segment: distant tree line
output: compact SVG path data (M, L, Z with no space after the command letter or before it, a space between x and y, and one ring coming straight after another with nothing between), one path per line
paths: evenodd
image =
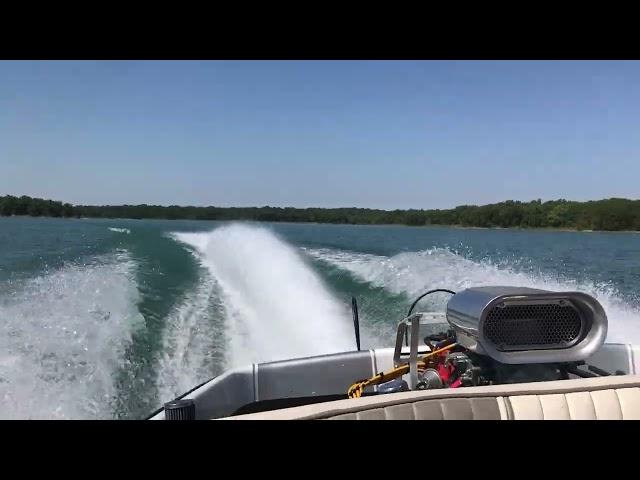
M0 215L4 216L19 215L58 217L70 217L77 216L75 209L71 204L58 201L46 200L39 198L34 198L27 196L18 197L7 195L0 198Z
M510 201L480 206L464 205L452 209L418 210L395 210L391 211L359 208L325 208L235 207L213 207L138 205L100 206L84 206L25 196L17 197L8 195L0 198L0 215L26 215L35 216L149 219L238 220L269 221L274 222L309 222L343 224L398 224L415 226L434 225L445 225L494 228L562 228L584 230L640 230L640 201L616 198L584 202L567 201L563 199L544 202L537 200L528 202Z

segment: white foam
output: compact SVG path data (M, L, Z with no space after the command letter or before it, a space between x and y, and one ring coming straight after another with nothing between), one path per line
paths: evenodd
M136 309L137 291L133 275L134 264L124 252L100 258L90 265L72 265L16 285L5 284L0 296L0 406L0 418L44 419L49 418L111 418L116 392L114 375L124 364L124 351L131 339L131 332L144 321Z
M330 353L353 349L353 336L348 309L333 297L314 270L307 264L297 250L278 238L273 232L261 227L239 224L233 224L205 233L175 233L175 238L196 248L203 264L207 267L220 286L226 311L227 333L230 343L229 364L234 365Z
M219 353L224 351L226 340L224 333L220 328L215 328L216 314L223 310L219 302L215 280L205 273L196 289L186 295L182 302L168 315L163 336L163 347L157 369L158 373L156 382L160 400L166 402L187 391L211 377L211 369Z
M108 228L109 230L115 232L120 233L131 234L130 229L125 228L109 227Z
M313 257L347 270L361 280L368 282L375 286L382 287L394 293L405 293L412 298L431 288L447 288L456 291L473 286L502 285L530 287L560 291L577 290L593 295L603 306L609 318L608 342L636 343L640 342L640 309L625 302L611 284L595 283L539 273L533 274L521 272L508 264L498 266L489 261L475 262L442 248L436 248L424 251L401 253L391 257L381 256L330 249L310 249L306 252ZM438 297L426 298L420 305L432 309L443 309L447 297L445 293Z

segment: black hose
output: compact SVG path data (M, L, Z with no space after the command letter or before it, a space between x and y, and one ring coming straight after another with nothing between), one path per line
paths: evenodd
M601 376L609 376L612 374L600 368L599 368L592 365L589 365L587 366L588 370L589 370Z
M446 289L435 289L428 291L420 296L415 300L411 306L407 315L405 316L410 316L414 308L419 301L426 296L433 293L440 292L445 292L454 295L456 294L456 292Z
M576 367L567 367L566 370L568 373L584 378L590 378L597 377L599 376L594 373L593 373L586 371L580 370Z

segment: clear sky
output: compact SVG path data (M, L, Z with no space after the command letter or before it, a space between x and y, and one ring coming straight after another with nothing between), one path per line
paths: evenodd
M116 204L131 203L236 206L349 206L383 208L445 208L463 204L482 204L509 199L595 199L613 197L640 198L640 62L524 61L520 62L406 61L108 62L22 62L0 61L0 194L28 195L86 204Z

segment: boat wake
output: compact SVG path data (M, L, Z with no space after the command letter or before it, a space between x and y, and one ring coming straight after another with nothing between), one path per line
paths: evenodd
M298 250L280 239L268 229L251 225L233 224L205 233L173 233L174 238L193 248L219 287L226 318L226 335L229 340L228 363L233 366L254 362L260 362L337 352L355 348L349 307L337 301L314 270L305 260Z
M112 418L117 392L114 377L125 361L125 350L131 339L132 332L144 321L136 308L138 298L133 272L135 266L124 250L115 254L96 258L91 264L71 265L35 278L11 284L0 295L0 399L2 406L0 417L7 419L77 419Z
M164 402L169 401L222 371L225 366L224 352L227 340L224 328L224 307L221 303L218 284L205 270L202 274L200 283L194 291L186 295L184 299L171 313L166 320L162 344L161 356L158 363L156 384L160 400Z
M609 318L609 332L607 342L636 343L640 342L640 308L624 301L612 285L572 279L548 276L541 272L535 273L525 273L506 263L499 266L487 260L479 262L469 260L445 248L435 248L418 252L405 252L390 257L332 249L307 249L306 251L311 257L347 271L361 281L397 294L404 293L413 298L431 288L447 288L457 291L474 286L503 285L537 288L559 291L577 290L594 296L603 306ZM448 296L443 294L425 298L420 305L425 310L444 310Z

